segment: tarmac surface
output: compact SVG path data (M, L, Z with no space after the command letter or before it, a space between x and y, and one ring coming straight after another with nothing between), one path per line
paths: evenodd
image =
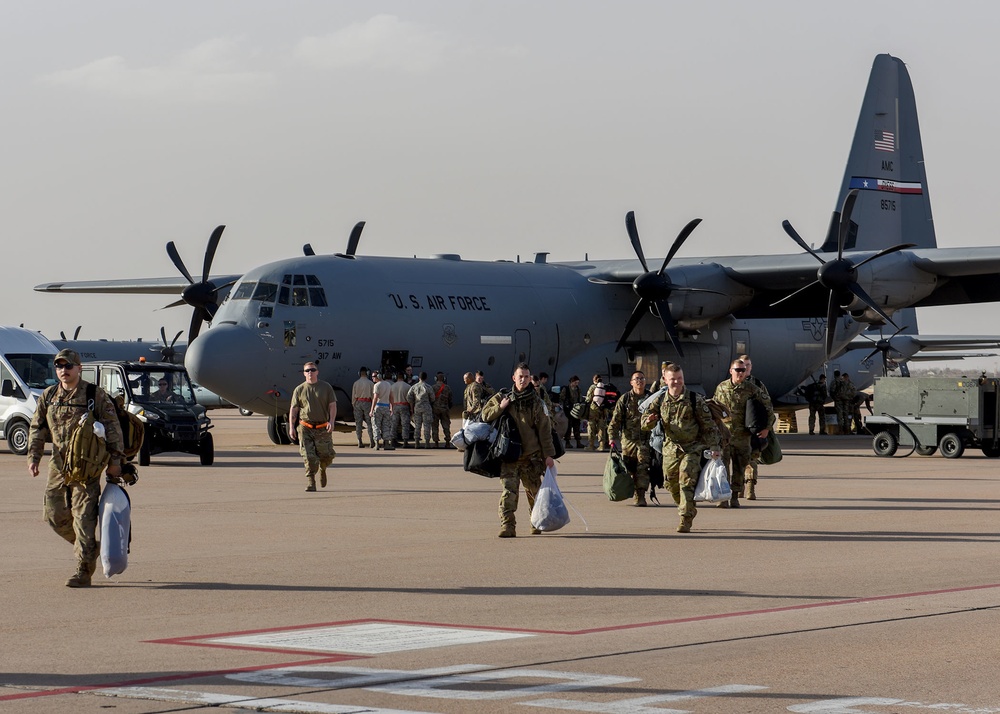
M784 461L761 469L758 499L737 510L701 507L690 535L674 532L679 518L665 493L658 508L608 502L601 489L605 454L572 450L557 465L573 522L557 532L531 536L525 498L521 498L517 539L497 539L499 482L465 473L456 450L360 450L350 434L336 434L337 454L328 488L307 494L297 448L269 444L262 419L215 411L216 463L208 468L184 453L155 456L130 492L134 533L128 570L109 580L99 570L91 589L64 587L74 568L72 549L41 521L43 478L30 479L23 457L0 453L0 554L6 575L0 582L0 712L188 712L240 710L287 712L522 712L548 710L626 714L765 712L1000 712L1000 610L998 462L971 451L961 458L873 456L869 437L783 436Z

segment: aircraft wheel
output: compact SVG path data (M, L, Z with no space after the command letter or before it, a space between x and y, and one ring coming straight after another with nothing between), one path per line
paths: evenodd
M287 445L291 443L287 433L287 419L271 416L267 420L267 434L272 443L279 445Z
M140 466L148 466L150 463L150 449L146 439L144 438L140 448L138 457Z
M18 419L11 423L6 431L6 439L8 443L8 447L11 452L17 455L23 456L27 454L29 434L29 427L26 421Z
M243 416L250 416L254 414L251 410L241 407L239 409L239 413Z
M886 457L891 457L896 453L898 446L898 440L891 432L883 431L875 435L873 439L873 450L877 456Z
M926 446L919 446L915 447L915 450L918 455L925 456L931 456L937 451L937 447L932 445Z
M965 449L964 444L959 436L954 433L948 433L941 437L939 444L939 448L942 456L952 459L961 457Z
M211 433L206 433L201 439L199 443L199 454L201 466L211 466L214 462L214 440Z

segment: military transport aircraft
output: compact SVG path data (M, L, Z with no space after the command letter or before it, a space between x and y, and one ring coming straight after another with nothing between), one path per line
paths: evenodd
M241 274L210 276L210 269L224 227L218 227L208 242L200 282L190 275L172 242L167 252L185 280L163 278L43 284L34 289L51 292L183 293L180 300L195 308L185 362L193 379L243 407L268 415L271 439L282 441L289 398L307 359L320 363L323 377L337 388L340 415L351 415L348 392L360 366L445 372L454 384L465 371L483 369L493 384L506 384L514 364L524 359L536 370L550 372L556 385L574 373L587 379L595 372L624 382L634 363L654 374L664 358L682 362L688 383L709 391L725 377L732 356L753 352L757 374L775 395L789 392L870 324L891 322L894 311L907 307L1000 300L1000 247L937 249L912 86L903 61L885 54L875 58L828 236L818 251L811 249L786 220L784 229L802 252L780 255L674 259L698 221L685 225L659 266L647 264L633 213L626 218L626 230L637 259L549 263L542 252L531 262L470 262L450 253L425 259L357 255L362 224L357 225L344 254L318 255L307 245L303 255L259 266ZM211 322L210 329L198 335L202 322Z

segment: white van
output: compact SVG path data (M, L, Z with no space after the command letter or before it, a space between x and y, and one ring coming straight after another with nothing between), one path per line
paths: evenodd
M39 333L24 328L0 326L0 437L7 440L10 451L19 455L27 454L29 428L38 399L45 388L57 383L53 362L58 350L48 339Z

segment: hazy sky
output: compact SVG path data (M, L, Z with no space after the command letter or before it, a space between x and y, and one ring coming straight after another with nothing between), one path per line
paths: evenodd
M307 241L321 252L341 251L356 220L368 221L359 252L386 256L456 252L470 258L497 259L550 251L550 260L633 257L622 222L626 210L635 209L646 253L654 263L690 217L704 218L681 256L795 252L779 223L788 217L809 242L822 240L835 201L872 61L882 51L902 58L909 68L917 99L939 246L998 244L994 174L1000 158L995 37L1000 11L997 3L922 1L892 4L864 2L547 2L353 2L317 1L0 1L0 66L5 98L0 118L3 164L0 205L5 277L0 323L31 326L53 337L83 324L82 338L131 338L187 329L189 308L154 311L173 298L42 295L31 290L38 282L174 275L163 245L173 239L192 273L200 273L205 242L216 224L228 225L212 271L226 274L299 253ZM993 305L920 310L922 332L1000 332Z

